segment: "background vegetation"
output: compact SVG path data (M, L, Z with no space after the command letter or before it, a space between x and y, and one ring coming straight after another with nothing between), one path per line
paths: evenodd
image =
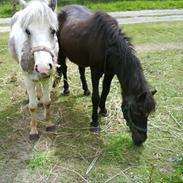
M60 10L62 6L69 4L80 4L85 5L93 10L100 9L100 10L109 11L120 11L133 10L152 9L168 9L183 8L183 1L181 0L58 0L58 10ZM7 17L12 15L12 8L13 10L12 4L12 0L0 0L0 17Z

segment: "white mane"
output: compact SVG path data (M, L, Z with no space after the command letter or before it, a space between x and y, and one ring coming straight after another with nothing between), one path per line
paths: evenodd
M31 22L35 22L39 25L46 21L50 26L52 28L56 30L57 30L57 26L58 27L56 14L49 8L46 2L47 1L43 1L36 0L29 2L29 4L26 8L22 10L20 15L19 18L20 24L22 28L22 29L26 29Z

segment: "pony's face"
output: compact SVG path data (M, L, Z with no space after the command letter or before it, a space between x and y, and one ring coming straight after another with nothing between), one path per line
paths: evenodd
M49 75L51 72L54 64L55 64L58 51L58 46L56 34L56 29L53 28L49 26L46 22L39 25L33 22L24 30L24 33L30 45L31 51L33 55L34 59L34 70L39 73Z
M30 51L32 55L34 62L34 71L37 71L36 72L44 75L49 76L52 70L54 63L57 59L58 49L58 43L56 33L58 25L57 21L57 17L56 15L46 2L47 1L32 1L31 3L26 6L25 7L22 11L20 19L20 24L22 31L24 35L23 37L25 38L25 43L29 45Z
M157 92L155 91L151 92L153 93L144 93L134 98L125 98L122 104L122 109L125 120L126 120L131 132L132 132L132 137L134 144L139 145L141 145L147 138L147 127L148 117L151 111L153 111L155 107L155 103L153 97L153 95Z

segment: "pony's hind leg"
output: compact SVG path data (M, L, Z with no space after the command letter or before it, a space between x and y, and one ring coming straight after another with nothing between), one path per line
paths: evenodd
M111 82L114 76L114 74L105 74L104 77L103 81L103 85L101 97L99 107L100 107L100 111L99 113L103 116L105 117L108 116L108 113L105 105L106 99L109 93L110 89Z
M54 88L57 86L61 79L63 72L67 72L67 66L65 71L65 65L66 65L65 61L66 63L66 58L62 51L62 50L60 47L58 54L58 59L57 61L60 66L61 67L57 67L56 71L57 69L57 74L54 80L53 85ZM60 41L59 44L60 46ZM64 74L65 76L65 73Z
M63 95L68 95L70 93L69 89L69 85L67 79L67 68L66 61L66 57L62 51L62 48L59 49L58 58L58 63L60 66L61 67L57 68L58 78L56 78L60 80L62 74L63 74L64 80L64 86ZM55 80L54 83L56 82Z
M24 75L24 78L25 84L29 98L29 108L31 115L31 121L30 126L31 128L29 136L30 140L37 140L39 138L39 134L37 128L37 101L35 87L35 83L26 75Z
M68 95L70 93L69 88L69 86L67 78L67 69L66 60L64 60L63 62L62 60L61 66L63 74L64 80L64 86L63 95Z
M61 79L62 74L62 70L61 67L58 67L56 68L57 74L54 79L53 86L54 89L59 83Z
M42 89L43 95L41 100L44 106L44 114L47 125L46 123L46 131L51 131L55 130L55 124L52 122L51 117L50 109L51 101L50 95L51 91L51 86L52 82L51 79L49 80L45 80L41 82L42 86Z
M84 67L80 67L79 65L79 69L80 77L82 83L82 87L84 91L84 95L86 96L90 95L90 92L88 88L87 82L85 76L85 68Z

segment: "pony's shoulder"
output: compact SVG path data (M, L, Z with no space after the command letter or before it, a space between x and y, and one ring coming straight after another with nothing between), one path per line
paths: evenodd
M71 13L76 14L74 13L83 14L91 14L91 11L86 7L81 5L77 5L73 4L74 5L70 5L64 6L63 10L67 12L68 13L73 14Z
M77 20L78 21L82 21L87 19L93 14L89 9L84 6L78 5L69 5L65 6L61 12L60 12L58 17L60 18L57 20L62 21L67 17L67 21L73 21Z
M94 14L94 19L95 19L99 21L104 22L108 24L116 24L114 25L118 26L117 20L107 13L102 11L96 11Z

